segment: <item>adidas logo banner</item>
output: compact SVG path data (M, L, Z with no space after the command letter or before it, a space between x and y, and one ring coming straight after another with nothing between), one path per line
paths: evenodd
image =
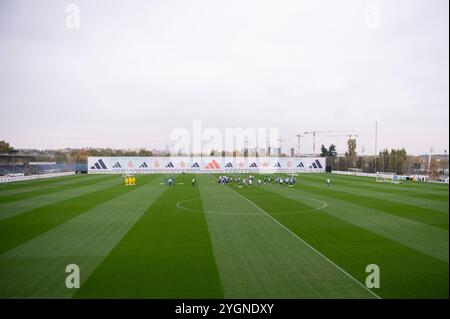
M205 169L220 169L220 166L216 160L212 160L212 161L208 163L205 167Z
M107 169L107 167L103 161L104 160L100 159L99 160L95 162L91 167L90 165L90 169L94 170L99 169Z
M88 173L95 174L151 174L155 173L164 174L165 172L172 174L191 173L218 173L225 172L230 174L237 173L258 171L269 174L272 172L283 173L308 172L325 172L325 158L319 157L282 157L278 158L274 157L235 157L229 156L221 157L217 156L213 157L207 156L202 157L198 156L148 157L129 157L125 156L121 157L110 157L106 156L100 157L89 156L87 165Z
M322 169L323 167L318 159L317 160L316 158L315 163L317 167L318 168Z
M115 163L112 167L113 168L121 168L121 166L119 162Z
M172 162L170 162L164 167L169 168L174 168L174 166Z

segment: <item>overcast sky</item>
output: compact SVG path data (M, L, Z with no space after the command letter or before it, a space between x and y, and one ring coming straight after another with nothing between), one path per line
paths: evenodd
M427 153L430 147L441 153L448 148L449 120L449 2L445 0L412 0L366 1L360 0L224 1L155 1L74 1L80 10L80 28L67 28L66 2L62 1L0 1L0 138L9 141L15 148L103 147L140 148L164 148L172 129L177 127L192 128L192 120L201 120L204 127L254 127L278 127L285 147L296 144L296 133L313 130L355 130L358 135L358 152L364 145L367 153L374 152L374 121L379 122L379 148L404 147L411 153ZM345 150L345 137L318 137L316 143L336 143L340 152ZM303 138L301 151L312 152L312 138Z

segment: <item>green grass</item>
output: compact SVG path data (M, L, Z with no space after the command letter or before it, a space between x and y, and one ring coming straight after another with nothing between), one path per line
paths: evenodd
M296 186L257 185L245 188L230 185L217 185L215 175L197 175L198 186L191 187L192 174L177 175L175 186L169 187L161 184L167 176L161 175L137 176L137 186L123 187L120 176L71 176L6 184L0 184L0 298L377 298L449 298L448 257L449 194L447 184L406 182L402 184L376 183L372 178L318 174L300 174ZM81 270L81 289L65 288L65 266L70 263L78 264ZM370 290L364 287L367 264L378 264L381 274L381 288ZM329 176L333 184L327 188L324 180Z
M186 183L167 189L164 193L145 213L97 269L75 297L84 298L88 297L167 298L218 298L223 296L212 251L205 219L205 215L180 212L176 205L180 201L187 198L199 198L198 189L189 185L190 176L181 176L177 178L177 183ZM202 210L201 202L198 201L195 209Z

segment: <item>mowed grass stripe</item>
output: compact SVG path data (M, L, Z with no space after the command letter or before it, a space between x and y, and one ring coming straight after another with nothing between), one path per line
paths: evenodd
M58 192L88 185L89 185L95 182L101 182L102 180L106 180L110 178L106 176L92 176L87 177L73 177L72 180L67 180L63 182L59 183L53 183L49 185L45 185L35 186L33 190L22 192L16 192L19 190L14 190L15 192L13 194L5 195L0 194L0 204L10 202L24 200L37 196L41 196L55 192Z
M448 193L449 185L444 183L422 182L410 181L403 181L401 187L403 190L418 193L416 192L427 194L443 194ZM371 177L357 176L337 174L333 174L330 176L337 177L343 180L352 182L365 184L369 186L372 186L395 190L399 189L398 185L387 182L376 182L376 177Z
M230 188L224 185L217 185L214 178L210 176L199 176L199 187L215 257L226 298L376 298L373 294L305 243L279 224L253 204Z
M317 210L313 209L321 207L314 204L315 195L308 194L304 197L293 199L283 196L291 191L288 187L279 188L278 186L266 185L265 186L242 189L237 189L241 194L269 213L275 218L353 276L363 284L367 275L365 269L368 264L377 264L381 271L381 288L374 291L384 298L448 298L448 264L404 246L377 234L330 215L323 211L333 207Z
M66 200L32 210L0 221L0 254L1 254L39 235L92 208L125 193L134 189L134 187L127 188L120 184L115 184L108 188L96 191ZM151 176L139 177L137 187L141 187L145 183L155 178L152 174ZM115 177L120 180L120 176Z
M296 185L296 188L281 188L274 186L267 189L280 195L302 202L305 198L312 197L327 203L327 207L321 210L321 211L357 226L373 232L408 247L448 263L449 244L448 235L448 230L432 226L409 219L386 213L338 198L333 192L333 187L326 189L316 189L312 187L307 188Z
M190 186L192 175L178 175L177 184L171 187L161 186L166 191L146 212L83 285L75 297L80 298L101 298L105 297L116 298L222 298L223 294L219 279L204 214L184 210L177 207L177 203L189 202L190 208L199 211L203 210L197 187Z
M338 179L331 177L331 181L336 180L340 190L338 191L352 194L353 196L357 195L366 196L387 201L404 205L415 206L419 207L423 209L432 210L443 213L448 214L449 210L448 201L447 202L432 200L424 198L416 197L403 196L399 194L392 194L388 192L384 192L374 191L367 189L363 187L350 187L340 184ZM305 185L309 186L313 186L326 187L325 183L325 179L330 177L330 175L325 175L322 179L316 177L314 180L307 180L315 177L311 177L306 176L298 180ZM403 185L397 185L400 187Z
M23 199L18 201L4 203L0 204L0 220L2 220L41 207L53 204L58 202L90 193L116 185L123 182L115 176L110 176L106 179L96 184L93 180L91 184L60 191L54 192L47 194L30 198Z
M37 237L5 253L0 256L0 297L5 298L70 298L76 290L66 288L65 283L66 276L65 269L67 264L75 264L80 267L82 284L147 209L160 195L165 190L160 186L158 181L150 180L149 182L124 194L95 207L81 214Z
M441 212L442 202L430 202L427 209L423 207L423 199L419 199L420 202L418 206L414 199L403 198L400 196L396 199L388 195L367 191L363 188L355 189L343 186L333 179L329 188L325 183L325 179L329 177L326 175L314 182L308 181L302 175L298 180L296 187L302 190L325 194L330 197L347 201L359 205L375 209L382 212L387 213L444 229L448 230L448 212Z
M4 196L26 193L30 194L32 192L38 191L46 189L54 189L63 186L81 183L83 182L97 180L97 181L105 178L107 176L97 175L90 175L85 174L81 175L73 175L63 180L58 179L54 182L50 182L50 180L46 180L46 183L39 183L38 185L30 186L24 186L17 188L18 187L11 188L7 188L0 191L0 200L2 200Z
M404 184L411 183L406 181L401 184L384 183L376 182L374 178L372 182L365 182L347 179L339 175L332 175L333 184L349 188L365 189L363 190L373 192L375 196L385 196L383 195L388 194L406 199L411 197L434 201L444 202L448 203L449 198L448 191L444 192L422 188L421 190L415 190L413 191ZM303 174L303 179L315 182L323 183L323 176L310 174L312 175Z
M54 177L42 178L26 180L10 182L2 183L0 183L0 191L7 190L15 189L19 189L27 187L42 185L47 184L56 183L67 180L71 180L75 175L75 174L71 175L67 175Z

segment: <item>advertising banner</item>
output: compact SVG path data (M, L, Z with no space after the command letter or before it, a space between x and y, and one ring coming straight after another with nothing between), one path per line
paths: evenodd
M140 174L163 173L248 173L296 173L325 172L325 157L299 157L291 158L285 157L281 158L273 157L88 157L88 173L93 174Z

